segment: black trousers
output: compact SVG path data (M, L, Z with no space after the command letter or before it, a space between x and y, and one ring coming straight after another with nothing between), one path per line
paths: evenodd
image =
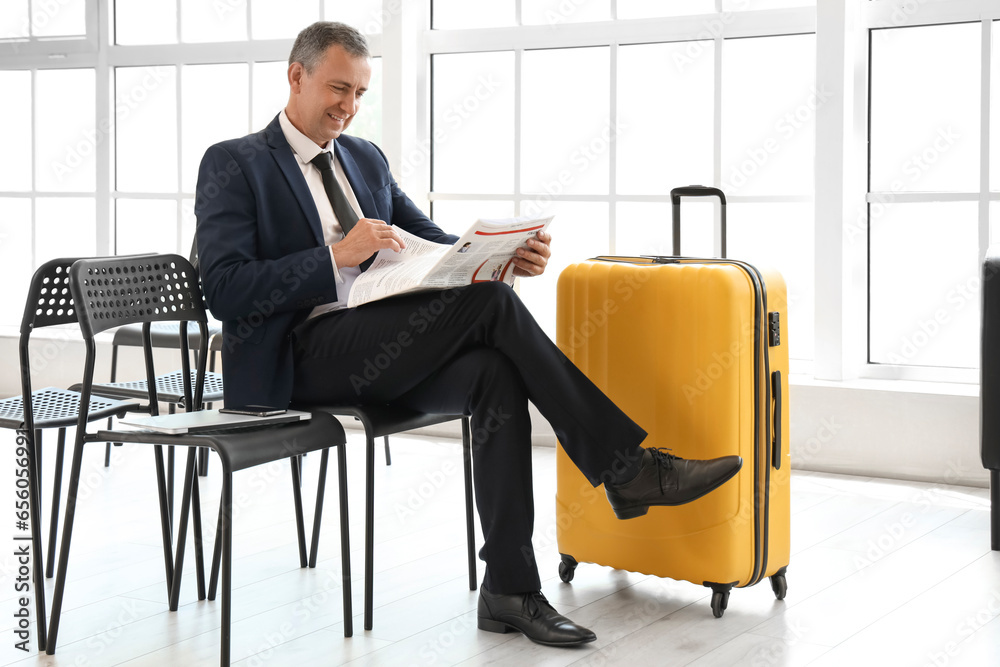
M470 414L473 437L473 464L476 499L485 541L480 557L486 562L485 587L496 594L539 590L540 582L531 541L534 515L532 491L529 402L533 403L552 426L566 453L594 486L637 471L641 442L647 435L571 363L541 329L513 290L500 281L448 290L405 295L319 316L295 329L295 401L309 403L396 403L427 412Z

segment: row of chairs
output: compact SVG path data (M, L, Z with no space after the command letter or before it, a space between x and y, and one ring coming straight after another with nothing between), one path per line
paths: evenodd
M466 518L470 590L477 588L471 478L471 443L467 416L423 414L391 406L292 406L312 412L311 420L292 424L189 435L167 435L138 431L102 430L88 434L86 425L142 407L155 415L162 401L181 405L187 410L200 409L210 396L205 389L209 336L207 318L196 269L178 255L144 255L140 256L53 260L40 267L33 277L21 328L20 353L22 396L0 402L0 427L16 429L27 453L38 647L51 655L55 650L65 589L84 446L94 442L123 442L152 445L157 479L165 572L171 611L177 610L189 520L193 525L199 600L206 599L198 474L197 449L216 451L222 467L222 494L207 598L214 599L221 578L222 594L221 665L229 665L230 651L233 473L260 464L290 458L300 566L316 566L329 447L338 448L342 572L345 637L353 634L345 434L335 415L354 417L364 427L366 438L365 630L373 625L374 523L374 441L384 437L388 463L388 435L457 419L462 420L466 497ZM83 380L76 391L49 388L32 391L28 345L32 332L38 328L78 323L87 349ZM94 380L97 334L129 325L140 328L147 377L141 384L149 404L100 396ZM76 427L50 621L46 627L41 531L41 429L60 428L60 442L53 482L52 513L47 560L52 575L65 430L69 426ZM151 330L175 322L182 369L177 372L177 393L165 397L154 369ZM310 452L322 452L311 543L307 554L300 485L301 457ZM176 550L163 447L187 446ZM192 342L197 345L194 370L190 364ZM188 322L197 326L197 335L188 336Z

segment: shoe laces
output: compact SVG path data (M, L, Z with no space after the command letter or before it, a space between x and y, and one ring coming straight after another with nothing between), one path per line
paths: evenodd
M649 451L657 468L659 485L661 493L665 493L663 474L665 470L668 471L674 470L675 466L672 460L681 458L668 452L670 448L648 448Z
M539 590L525 595L522 601L522 613L531 619L535 619L540 617L544 608L551 608L551 605L545 597Z

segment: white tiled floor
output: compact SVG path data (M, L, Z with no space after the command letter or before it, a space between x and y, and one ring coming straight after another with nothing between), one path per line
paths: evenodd
M544 538L537 554L545 593L558 609L598 633L598 642L574 650L535 646L520 635L484 633L476 629L476 593L468 590L464 544L463 489L459 443L410 437L393 438L393 466L378 465L375 629L362 630L363 504L363 440L351 432L349 451L355 636L343 638L335 475L329 481L319 568L298 569L287 464L244 472L237 478L234 583L233 663L242 667L265 665L650 665L983 666L1000 664L1000 552L989 551L988 490L799 472L792 473L792 552L786 600L777 602L767 584L734 591L723 619L712 617L709 590L696 585L582 564L570 586L558 580L558 545ZM151 451L118 447L111 469L102 468L102 446L97 445L85 455L85 497L81 500L57 655L41 657L14 649L15 573L11 547L0 550L0 665L218 665L219 602L197 602L192 559L187 564L180 610L167 611ZM535 448L536 534L546 535L554 524L554 450ZM0 463L0 499L14 500L9 456ZM203 488L206 517L213 516L220 483L214 473ZM306 458L305 502L309 508L319 456ZM50 480L54 447L46 448L46 481Z

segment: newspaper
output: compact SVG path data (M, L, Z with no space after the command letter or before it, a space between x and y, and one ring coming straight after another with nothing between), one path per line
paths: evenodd
M441 244L424 240L395 227L395 231L403 238L406 247L398 253L390 249L384 249L378 252L371 266L354 281L348 300L348 306L352 307L403 293L457 287L477 282L504 281L513 286L516 250L525 246L526 240L547 228L553 217L543 218L514 218L499 220L478 220L453 244Z

